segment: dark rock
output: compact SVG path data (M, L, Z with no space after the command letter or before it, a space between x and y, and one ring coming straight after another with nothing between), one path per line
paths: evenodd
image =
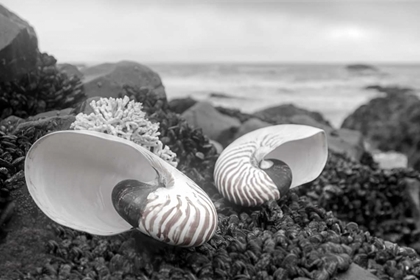
M366 104L361 106L344 120L342 127L360 131L369 143L372 149L378 149L382 151L398 151L408 156L408 165L420 170L420 146L416 143L420 143L420 129L418 125L420 118L420 101L418 97L414 95L412 90L405 88L391 87L390 88L377 86L376 89L386 93L386 96L373 99Z
M83 79L84 74L80 71L79 70L77 66L71 64L65 63L60 63L62 64L58 64L57 67L60 72L64 73L69 77L75 76L80 79Z
M255 116L264 120L268 119L274 121L279 124L282 123L287 123L290 117L298 115L307 115L319 123L326 125L331 127L330 123L326 120L324 118L321 114L317 112L313 112L305 109L299 108L292 104L285 104L265 109L254 113Z
M112 97L117 98L118 96L123 90L123 85L135 86L152 90L160 97L166 97L165 89L158 74L149 68L139 63L128 61L122 61L117 63L107 63L94 66L83 69L82 72L84 76L83 82L87 96L90 97L98 96L103 97Z
M257 118L252 118L242 123L237 133L235 134L234 139L236 139L252 131L265 127L272 125Z
M363 64L351 64L346 66L346 69L352 71L364 71L375 72L380 71L377 68L371 65Z
M209 97L213 98L228 99L233 99L238 97L236 97L225 93L215 92L211 92L209 95Z
M209 138L214 140L225 146L230 143L236 132L240 126L240 122L236 119L222 114L217 111L209 102L198 102L193 106L183 113L182 116L191 126L202 129L204 134L208 136Z
M184 112L198 102L194 99L190 97L186 97L188 98L171 99L173 100L169 101L169 108L174 112L180 114L184 113Z
M20 78L25 74L35 69L37 65L38 47L37 36L36 38L35 30L25 21L20 18L15 14L6 9L4 6L0 5L0 82L5 82Z

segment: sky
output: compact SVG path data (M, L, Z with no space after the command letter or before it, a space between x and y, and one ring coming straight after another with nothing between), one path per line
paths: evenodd
M178 1L100 0L0 0L1 4L27 21L34 27L38 37L40 50L55 56L59 62L86 63L114 62L122 60L131 60L147 63L175 62L198 63L202 62L309 63L411 63L420 62L420 1L385 0L367 1L350 0L312 1L263 1L233 0L229 1L205 0Z

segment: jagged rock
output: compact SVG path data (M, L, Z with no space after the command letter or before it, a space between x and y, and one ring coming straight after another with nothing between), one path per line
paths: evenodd
M237 119L224 115L220 113L208 102L198 102L182 114L182 117L187 120L188 123L194 127L198 128L202 128L204 134L223 145L224 147L230 142L237 131L241 124Z
M7 9L4 6L0 5L0 82L10 81L14 79L20 79L25 74L36 68L38 49L38 44L35 30L29 24Z
M122 91L124 85L135 86L152 90L161 98L166 96L165 90L159 75L148 67L138 63L130 61L123 61L116 63L107 63L94 66L83 69L82 72L84 76L83 82L86 94L89 97L97 96L104 97L112 97L117 98Z
M317 112L313 112L305 109L299 108L292 104L283 104L278 106L272 107L256 112L254 115L259 118L264 119L269 119L275 121L278 123L287 123L289 118L298 115L307 115L319 123L326 125L331 127L330 123L326 120L324 118L321 114Z
M368 142L372 150L378 149L382 151L398 151L408 156L408 165L417 169L420 169L420 154L419 152L420 146L416 144L420 142L420 129L418 125L420 118L420 99L415 95L413 90L407 88L391 87L371 86L370 88L386 93L383 97L374 98L366 104L361 106L344 120L342 127L360 131Z
M186 97L188 98L183 98L173 99L168 103L170 110L171 110L176 113L180 114L184 113L184 112L198 102L194 99L190 97Z

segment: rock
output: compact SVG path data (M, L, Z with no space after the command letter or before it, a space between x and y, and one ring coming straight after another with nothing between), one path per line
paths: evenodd
M342 273L338 274L336 278L338 280L357 280L361 279L368 280L376 280L380 279L367 270L354 263L352 263L347 271Z
M408 156L408 165L416 169L420 169L420 147L416 144L420 142L420 128L418 125L420 118L420 100L411 89L395 87L381 87L379 86L374 88L387 94L383 97L374 98L366 104L361 106L344 120L342 127L360 131L364 136L372 150L391 151L398 151Z
M182 116L188 123L194 127L198 128L202 128L204 134L208 136L209 138L218 142L225 147L230 142L237 131L241 124L237 119L224 115L220 113L208 102L198 102L193 106L183 113Z
M57 67L60 72L64 73L69 77L75 76L79 78L79 79L83 79L84 74L80 71L79 70L77 66L71 64L65 63L61 63L63 64L57 64Z
M99 96L102 97L112 97L117 98L119 93L121 92L124 85L135 86L142 88L147 88L154 91L158 96L160 98L166 98L166 94L161 80L158 74L149 68L136 62L126 61L122 61L117 63L107 63L83 69L82 72L84 76L83 82L86 94L89 97Z
M37 37L33 28L29 24L7 9L4 6L0 5L0 82L4 82L19 79L25 74L35 69L37 65L38 45Z
M326 132L328 144L329 149L337 153L345 155L355 161L360 161L362 156L365 151L364 144L364 139L361 133L358 131L346 129L334 129L326 124L320 123L313 119L307 115L297 115L290 118L290 122L296 124L308 125L322 129Z
M257 118L252 118L242 123L242 124L239 129L234 138L236 139L250 132L264 127L271 126L271 124L267 122L265 122Z
M75 121L75 115L61 115L57 116L52 116L23 122L18 125L11 133L17 135L23 131L32 127L36 129L36 130L53 132L54 131L62 130L66 130L70 129L70 125Z
M408 160L407 156L401 153L393 151L384 152L378 151L374 151L373 150L372 155L374 159L378 164L380 168L384 169L403 168L407 168L408 164Z
M36 120L48 118L50 117L65 116L73 114L74 110L73 108L68 108L66 109L58 110L54 110L38 114L34 116L29 117L27 120L31 121Z
M198 102L194 99L190 97L186 97L188 98L171 99L173 100L169 101L169 109L176 113L181 114L191 107Z
M240 99L242 98L235 97L235 96L220 92L211 92L209 95L210 98L228 99Z
M350 71L365 72L375 72L380 71L377 68L371 65L363 64L351 64L346 66L346 69Z
M313 112L305 109L299 108L292 104L285 104L265 109L254 113L255 116L262 119L267 119L272 120L277 122L275 123L287 123L289 118L293 116L300 115L307 115L319 123L326 125L331 127L330 123L326 120L324 118L321 114L317 112Z

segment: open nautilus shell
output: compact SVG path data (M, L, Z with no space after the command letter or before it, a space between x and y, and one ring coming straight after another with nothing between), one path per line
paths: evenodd
M233 203L245 206L256 206L271 200L277 200L291 188L310 182L320 175L327 161L328 151L326 136L323 130L309 126L299 125L275 125L250 132L237 139L226 148L217 160L214 173L215 183L220 193Z
M188 247L201 245L212 237L217 227L217 214L215 208L207 194L190 179L175 168L146 149L130 141L115 136L93 131L74 131L70 130L51 133L39 139L28 152L25 163L25 174L28 190L38 206L49 218L62 225L96 235L114 235L136 228L146 235L168 244Z

